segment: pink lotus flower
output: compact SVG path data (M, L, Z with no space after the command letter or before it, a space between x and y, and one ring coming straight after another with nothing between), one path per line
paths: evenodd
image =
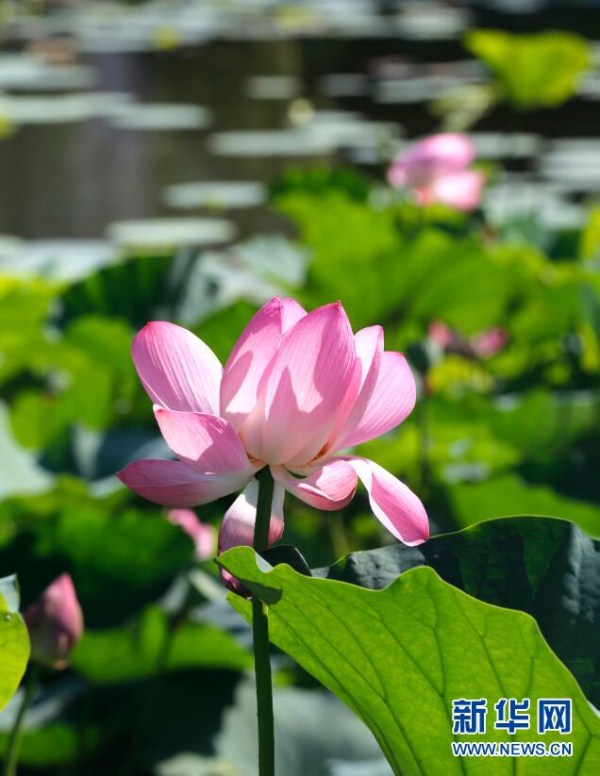
M36 602L28 607L23 616L28 629L31 643L31 659L46 666L59 670L67 666L70 653L82 635L84 626L82 613L70 575L64 573L47 587Z
M171 523L180 527L192 540L195 546L195 555L198 560L206 560L212 558L214 555L216 539L214 526L202 523L194 512L190 509L171 509L168 513L168 518Z
M154 405L155 416L163 436L178 460L139 460L117 474L124 484L148 500L179 509L203 504L245 488L226 513L219 533L219 552L238 545L253 545L258 484L254 474L268 465L275 481L269 540L272 544L283 535L283 506L285 490L320 510L337 510L352 500L359 477L366 486L374 514L395 537L409 545L418 545L428 538L428 519L422 503L409 488L371 460L339 452L390 431L407 417L415 403L415 382L403 354L383 351L383 331L378 325L353 333L341 303L326 305L308 313L293 300L273 298L250 320L223 368L210 349L190 332L166 321L148 323L134 339L132 354L138 374Z
M473 210L479 205L485 180L482 173L475 170L467 169L475 157L475 148L472 142L467 136L456 133L444 133L431 136L416 143L396 159L388 170L388 181L394 188L412 188L417 203L422 206L437 202L465 211Z

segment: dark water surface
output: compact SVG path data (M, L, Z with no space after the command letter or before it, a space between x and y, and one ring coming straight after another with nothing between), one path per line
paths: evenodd
M384 156L402 135L412 137L438 129L438 120L427 110L427 102L447 86L481 80L485 76L476 63L466 61L458 39L421 41L381 37L330 38L323 37L271 40L222 40L163 51L88 53L77 57L78 64L90 67L91 89L36 89L35 81L12 89L9 80L0 103L0 120L4 114L14 130L0 141L0 233L30 239L67 238L104 238L109 223L125 219L204 215L212 209L201 206L169 207L164 199L167 187L188 182L225 181L269 182L291 164L338 159L362 164L375 175L383 176ZM507 110L496 110L473 129L480 133L517 131L542 139L531 153L522 153L510 139L500 148L494 137L480 138L492 157L507 159L510 170L561 177L556 165L569 167L569 154L550 166L539 161L551 148L546 139L600 136L600 103L590 88L587 93L560 109L521 116L518 125ZM228 212L244 233L270 228L278 223L256 203ZM600 174L595 178L586 173L579 194L600 191ZM251 130L289 130L281 135L221 134ZM598 149L584 148L590 163L597 159ZM154 110L136 111L135 103L154 105ZM568 194L579 193L576 179ZM581 169L588 164L578 155Z

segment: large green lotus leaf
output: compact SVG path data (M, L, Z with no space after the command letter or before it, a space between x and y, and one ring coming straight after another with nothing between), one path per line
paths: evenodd
M66 511L60 516L51 540L52 552L66 556L73 571L73 576L83 602L87 602L91 610L88 625L110 625L162 594L176 575L191 559L191 540L184 532L157 514L151 515L130 509L114 516L97 509L80 512Z
M125 376L133 373L133 369L130 355L132 332L131 328L118 319L96 315L88 315L77 318L68 328L65 334L65 338L68 343L84 351L87 357L96 362L109 367L114 371Z
M599 428L600 412L597 395L591 391L566 391L532 390L491 398L473 394L461 396L457 399L441 395L430 397L428 407L432 454L439 465L478 461L487 466L489 471L500 470L521 461L533 462L549 471L548 478L556 481L565 466L574 445L587 437ZM500 514L505 513L499 504Z
M89 744L97 735L94 729L82 729L63 721L56 721L38 729L25 731L22 741L19 759L22 765L28 765L48 768L71 761L82 754L81 747L82 737ZM6 749L8 736L0 736L0 754Z
M559 486L569 486L574 468L572 452L575 444L582 445L599 428L600 408L596 394L591 391L563 391L533 390L497 397L485 397L473 392L458 395L438 394L427 397L426 411L429 436L429 462L441 480L448 483L504 474L516 465L523 464L535 469L535 475ZM392 433L361 445L358 453L375 460L401 478L416 482L419 476L422 440L417 425L419 407L401 427ZM486 507L485 517L522 512L510 497L506 510L499 490L495 510ZM534 513L563 515L575 520L579 513L576 504L574 516L557 510L559 506L541 511L541 505L532 509ZM588 505L582 505L584 518Z
M0 579L0 709L6 705L17 689L25 671L30 652L29 639L26 626L18 612L19 604L19 595L15 576Z
M61 490L46 501L33 500L28 514L26 500L6 505L4 513L0 508L0 525L3 518L23 520L23 529L10 538L0 549L0 565L9 563L23 577L23 598L26 603L36 599L42 590L59 574L67 570L71 573L84 611L87 626L93 628L113 627L130 617L142 607L161 597L167 590L177 575L193 558L193 542L180 528L171 524L158 510L146 512L114 506L113 499L95 502L91 499ZM40 510L39 518L35 516L35 508ZM55 496L58 503L52 504Z
M25 448L41 449L62 433L71 419L64 411L64 404L56 397L43 390L35 389L28 389L19 393L13 401L10 408L10 420L13 433L20 444Z
M450 742L462 738L452 733L452 700L462 698L485 698L490 709L501 698L531 698L534 709L538 698L572 698L574 758L544 760L545 774L595 773L600 767L600 722L575 681L545 643L534 620L522 613L484 604L441 580L431 568L409 570L385 590L371 591L344 583L303 576L285 565L262 571L251 548L236 548L222 555L219 562L269 605L270 638L349 705L371 729L396 774L477 774L483 772L494 774L539 773L539 761L524 758L518 761L508 758L485 760L452 757ZM488 724L487 733L476 740L499 741L553 741L562 738L556 733L540 735L533 729L517 731L512 737ZM233 595L229 601L248 619L252 616L249 603Z
M44 340L42 328L49 311L51 301L58 292L58 288L38 279L4 277L0 275L0 383L3 383L28 366L31 356Z
M168 251L160 255L140 255L124 258L120 263L105 267L94 275L72 285L63 296L64 308L63 320L70 320L90 313L125 319L137 330L150 320L183 320L189 325L201 320L229 302L227 290L214 276L203 271L203 256L192 250L178 252Z
M28 368L55 387L29 388L18 393L11 404L11 420L13 431L21 444L26 447L41 450L48 446L56 446L66 434L69 427L75 424L98 430L106 428L123 414L124 408L129 408L136 393L141 393L130 355L132 331L124 322L99 315L80 316L69 326L64 336L56 341L47 341L30 353Z
M572 325L572 321L581 316L580 301L580 281L576 278L565 276L554 281L550 280L544 284L537 284L531 288L521 298L517 307L506 320L506 326L512 337L532 345L551 339L558 339Z
M308 271L308 287L300 296L309 308L330 302L337 298L341 300L354 326L359 327L380 321L397 307L403 291L399 268L402 257L402 240L398 232L393 214L389 210L377 211L365 204L348 198L337 190L320 196L298 192L286 194L278 200L279 208L297 223L304 243L312 253Z
M251 664L250 654L230 635L208 624L187 622L169 625L168 615L156 605L148 608L137 618L122 628L103 630L87 630L72 656L72 662L76 669L92 681L103 684L121 682L155 675L163 671L197 667L242 670Z
M600 257L600 207L596 206L590 209L588 215L586 224L580 235L580 258L586 261L592 261L596 262Z
M521 610L534 616L551 647L575 674L591 701L600 706L600 669L595 658L600 652L600 629L596 626L600 616L600 544L585 535L572 523L554 518L515 517L498 519L477 524L457 533L436 536L417 549L398 544L348 555L332 566L313 571L314 575L348 582L372 589L380 589L391 583L403 572L418 565L430 565L446 581L485 602Z
M426 228L412 238L400 231L393 209L375 210L367 204L354 201L336 192L323 196L295 193L281 197L278 203L281 210L295 221L307 246L312 252L307 285L302 296L309 308L340 298L355 328L378 323L408 325L417 323L423 328L432 318L440 318L465 333L472 333L495 323L505 307L513 285L512 276L488 256L480 243L474 240L456 237L436 229ZM480 301L477 305L471 304L474 296Z
M516 475L508 474L485 482L473 484L461 483L450 488L448 493L457 526L464 527L497 517L498 513L507 516L524 514L562 517L576 524L585 532L594 538L600 538L600 508L595 505L562 496L545 486L527 484Z
M600 341L600 281L597 274L595 273L588 276L587 283L581 288L581 299L585 321L595 339L597 348L598 339Z
M97 315L78 317L67 329L62 345L63 349L81 355L80 361L70 369L70 384L61 396L62 413L74 422L83 423L91 429L103 429L114 423L117 405L128 406L139 387L130 353L133 332L129 326L120 320ZM91 395L88 387L93 383L95 387Z
M71 320L76 317L90 313L123 318L136 327L144 325L149 319L151 310L162 303L168 303L169 292L167 280L172 261L172 255L142 256L105 267L98 272L71 285L62 297L64 307L63 314L65 320Z
M400 266L402 270L411 263L418 265L429 264L431 273L425 276L405 297L405 304L409 313L426 322L439 318L463 334L474 334L501 321L509 299L517 292L512 277L487 254L478 242L470 240L458 240L442 236L436 239L444 240L433 254L437 259L433 265L427 259L434 246L428 247L424 239L417 241L412 251L402 258ZM477 304L473 304L473 299L477 299Z
M337 190L350 199L361 202L367 202L371 191L371 181L357 171L351 168L316 166L310 168L295 166L287 169L271 186L271 195L277 201L280 197L294 193L306 193L314 195L327 195Z
M591 391L554 392L546 390L533 390L505 397L497 401L487 411L480 403L480 412L491 426L491 430L496 436L521 450L525 456L540 457L555 456L566 448L570 447L575 440L589 433L590 429L597 428L600 417L600 409L597 395Z
M498 30L481 30L470 31L466 37L466 44L470 51L487 65L497 77L507 97L517 108L528 109L558 105L573 96L583 75L591 63L591 48L586 40L571 33L551 31L528 35L516 35Z

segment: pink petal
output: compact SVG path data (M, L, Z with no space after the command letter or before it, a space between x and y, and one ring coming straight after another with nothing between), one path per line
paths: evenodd
M232 547L241 546L253 546L258 492L258 481L254 478L227 511L221 524L218 541L218 553L221 554ZM269 547L281 538L284 528L284 516L283 509L285 493L283 489L276 483L274 487L269 537ZM228 572L221 567L221 577L228 588L243 595L247 594L247 590Z
M257 403L258 388L262 380L268 376L268 368L280 345L283 334L307 313L295 300L274 298L261 308L251 320L238 340L226 363L221 384L221 414L238 430Z
M354 340L348 319L340 303L320 307L308 314L283 336L280 347L274 359L266 387L259 395L259 403L240 432L247 450L255 457L270 464L286 464L291 468L307 464L320 453L341 418L346 417L357 396L360 380Z
M431 201L436 201L464 211L474 210L480 204L485 178L481 172L473 170L468 170L463 172L449 174L439 178L430 185L428 195Z
M410 368L403 354L392 352L383 352L378 373L373 387L360 418L353 429L348 422L335 443L334 450L353 446L377 437L396 427L411 413L416 401L416 385Z
M132 356L142 384L153 402L159 406L178 411L191 411L219 414L219 390L222 368L214 353L198 338L187 330L172 323L157 321L148 324L137 334L132 347Z
M423 505L418 497L404 484L376 463L364 458L353 457L346 460L350 463L368 491L371 509L380 522L398 539L408 546L415 546L427 540L429 536L428 518Z
M250 463L239 437L227 421L213 415L189 412L175 412L156 407L155 414L163 437L175 455L203 474L225 474L238 472L242 475L251 476L255 470Z
M235 491L246 484L251 476L247 473L242 474L238 472L226 474L202 474L185 463L179 461L159 460L141 460L130 464L117 474L120 480L134 492L150 501L169 507L192 507L210 502Z
M360 389L357 398L348 415L339 428L335 430L335 434L331 440L330 451L332 452L344 446L340 443L357 425L364 414L377 381L383 354L383 329L379 326L373 326L360 330L355 336L355 342L357 357L357 362L360 366Z
M196 559L205 560L213 557L215 548L215 530L212 525L202 523L194 512L190 509L171 509L168 513L168 518L171 523L180 527L194 542Z
M287 491L304 502L318 509L329 511L341 509L349 503L354 495L357 482L357 476L352 466L344 460L334 460L327 463L304 479L300 479L295 477L282 467L271 467L274 479Z

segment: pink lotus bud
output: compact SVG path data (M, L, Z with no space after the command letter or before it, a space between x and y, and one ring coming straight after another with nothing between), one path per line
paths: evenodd
M507 341L507 334L505 330L499 327L495 327L481 333L475 337L472 344L474 350L479 357L491 357L505 346Z
M172 524L177 525L191 538L195 546L195 555L198 560L204 560L212 558L215 554L216 532L213 526L201 523L196 514L190 509L173 509L168 511L167 517Z
M82 635L84 626L82 613L70 575L64 573L47 587L36 602L28 607L23 615L28 629L31 642L31 659L59 671L67 666L70 653Z
M468 168L475 156L475 148L473 142L465 135L454 133L443 133L428 137L416 143L406 151L399 155L388 170L388 182L395 187L412 189L417 203L423 205L438 202L466 211L472 210L479 205L485 180L482 173Z
M446 324L441 321L434 321L429 325L428 332L429 338L444 350L448 349L456 340L456 335Z

